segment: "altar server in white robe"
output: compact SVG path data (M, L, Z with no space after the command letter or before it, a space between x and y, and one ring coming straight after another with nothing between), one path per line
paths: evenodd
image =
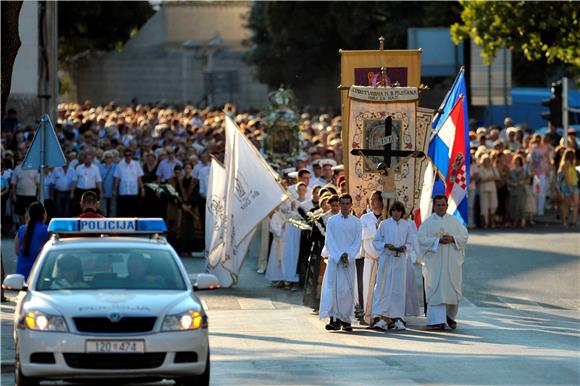
M273 236L265 276L267 280L272 281L273 286L278 287L284 287L284 277L282 267L282 261L284 249L284 239L283 239L285 223L279 208L272 215L269 222L270 231Z
M421 224L418 235L419 243L425 262L424 271L426 289L427 311L427 325L435 329L444 329L446 323L452 330L456 328L456 317L458 310L458 306L462 296L462 266L464 259L464 251L468 238L468 232L459 219L446 213L448 206L446 196L438 195L433 199L434 213Z
M298 261L300 242L301 230L297 227L286 221L283 234L284 243L282 263L282 269L287 288L293 288L299 281L299 277L296 270ZM283 214L288 218L299 216L297 211L298 203L293 199L290 203L284 206Z
M362 253L364 256L363 285L363 296L364 318L365 322L370 324L371 320L373 296L376 280L376 276L378 269L378 257L380 253L374 248L373 241L380 223L383 221L383 203L382 192L376 190L371 196L370 203L372 211L361 216L362 236Z
M330 218L327 224L326 231L325 247L328 252L328 260L323 279L319 315L321 319L329 317L331 322L326 325L326 330L337 330L341 328L346 331L352 331L351 321L354 316L354 309L356 292L355 269L355 259L360 252L362 231L360 219L351 214L352 206L352 196L345 194L340 197L341 213Z
M402 216L410 225L412 235L406 251L407 262L406 283L406 301L405 316L418 316L420 312L419 308L418 291L419 284L416 277L422 278L420 271L418 277L416 267L420 270L421 263L420 248L418 242L418 233L415 222L407 215Z
M407 257L406 252L412 241L412 229L408 221L402 218L406 208L401 202L395 201L389 211L391 217L381 222L373 241L374 248L380 252L378 270L372 308L374 326L383 329L395 328L397 330L405 330L406 290Z

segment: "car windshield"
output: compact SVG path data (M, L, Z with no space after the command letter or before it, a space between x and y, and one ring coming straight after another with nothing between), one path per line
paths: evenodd
M169 251L145 249L133 249L129 250L117 249L100 249L71 250L53 251L48 254L41 269L39 277L37 281L36 290L40 291L70 289L140 289L185 290L186 286L181 273L173 257Z

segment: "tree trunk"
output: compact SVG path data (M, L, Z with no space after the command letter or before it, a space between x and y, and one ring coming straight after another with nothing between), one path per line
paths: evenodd
M21 44L19 33L19 15L24 1L8 1L2 2L1 9L1 73L1 118L5 117L5 109L8 97L10 95L12 71L15 59Z

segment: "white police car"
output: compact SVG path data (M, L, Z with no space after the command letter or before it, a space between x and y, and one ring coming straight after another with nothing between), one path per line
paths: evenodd
M15 314L16 370L16 386L33 385L44 379L82 380L87 379L143 380L174 379L180 384L191 385L209 384L210 363L207 316L193 289L218 288L218 280L212 275L200 274L193 286L183 265L174 250L161 235L167 229L162 219L53 219L48 228L54 235L38 256L26 286L23 275L8 275L3 287L21 291Z

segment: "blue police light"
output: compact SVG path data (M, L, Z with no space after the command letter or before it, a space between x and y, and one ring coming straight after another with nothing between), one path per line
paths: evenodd
M143 234L166 233L167 229L166 225L163 219L159 218L142 219L134 218L56 218L51 220L48 228L49 232L61 234L72 233L124 234Z
M52 233L72 233L79 232L79 219L71 218L55 218L50 221L48 228L48 231Z
M136 219L137 225L136 223L137 232L154 233L167 233L167 228L165 222L162 218L150 218L146 219Z

